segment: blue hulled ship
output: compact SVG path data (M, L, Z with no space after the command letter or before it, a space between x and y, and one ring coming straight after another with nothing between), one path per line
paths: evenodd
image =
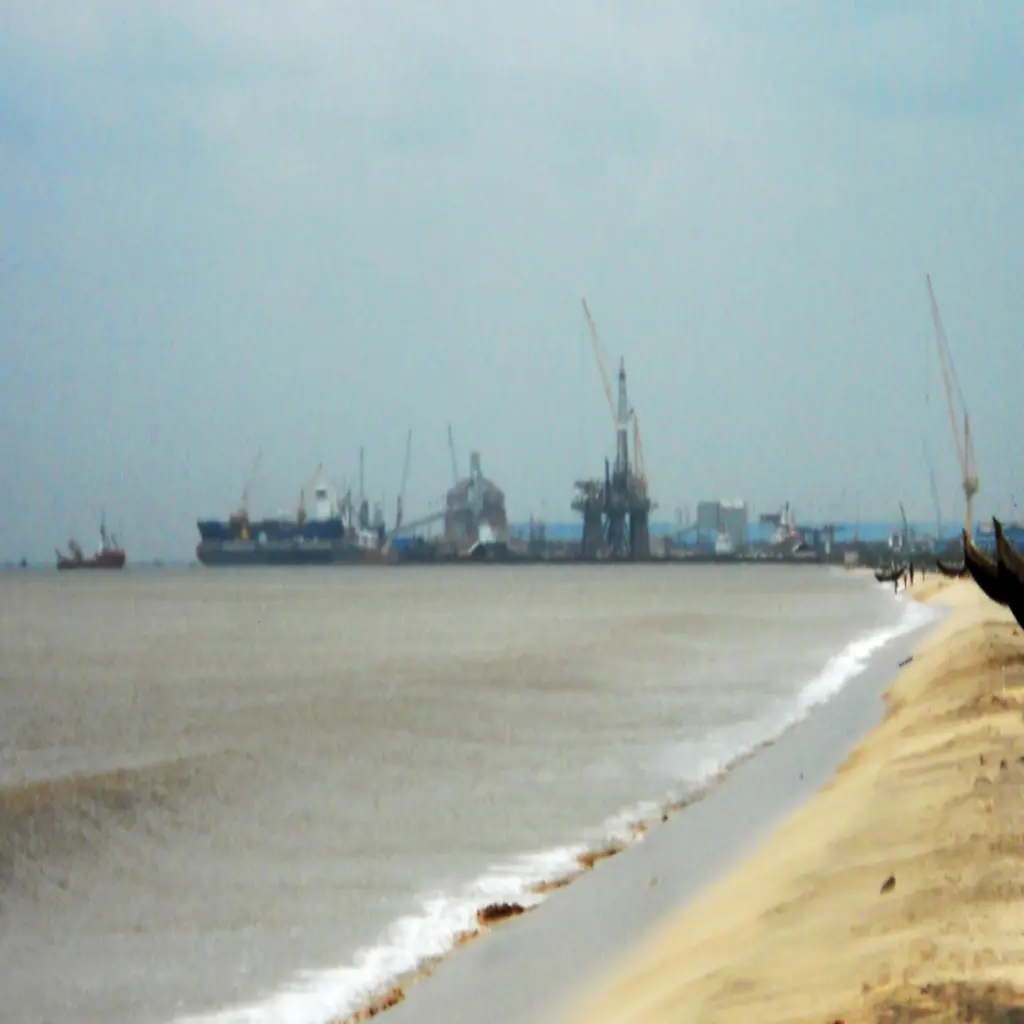
M204 566L318 565L383 561L384 523L370 525L366 500L360 503L358 523L353 523L352 502L347 493L340 503L332 488L322 480L319 468L314 477L312 512L307 514L304 487L300 494L299 507L294 517L282 516L253 519L248 514L248 486L240 508L226 519L199 519L197 524L201 539L196 549L197 558Z

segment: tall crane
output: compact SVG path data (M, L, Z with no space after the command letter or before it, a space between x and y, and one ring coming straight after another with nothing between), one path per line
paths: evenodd
M973 533L973 498L980 486L977 472L968 412L954 371L947 341L929 273L926 277L932 317L948 403L950 418L956 444L966 508L966 526L968 537ZM954 380L963 410L963 433L961 436L954 395Z
M585 298L582 298L582 305L606 397L617 433L617 471L625 471L628 467L628 431L631 420L633 428L633 467L635 480L642 490L646 491L647 481L645 464L637 414L628 404L626 397L624 364L620 363L618 401L613 390L604 352L596 326Z
M410 426L407 435L407 440L400 489L397 501L395 531L401 527L402 521L405 495L410 462L412 430Z

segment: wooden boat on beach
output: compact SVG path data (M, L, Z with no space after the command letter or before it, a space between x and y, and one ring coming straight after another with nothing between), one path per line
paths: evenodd
M1005 535L1001 522L994 517L992 521L997 543L997 568L1000 580L1007 598L1007 604L1019 625L1024 626L1024 556L1014 546Z
M997 557L994 561L978 550L968 538L966 530L963 531L965 562L971 576L983 592L992 600L1009 608L1018 624L1024 626L1024 558L1004 536L1001 526L996 526Z
M955 566L945 563L940 559L936 559L936 567L940 574L948 578L967 578L970 574L965 564L960 564L959 566Z
M1004 595L1003 587L999 577L998 565L975 546L964 529L962 531L965 565L977 585L991 600L1004 605L1008 603Z
M891 583L903 576L907 569L907 565L897 566L894 565L886 569L877 569L874 574L876 579L879 583Z

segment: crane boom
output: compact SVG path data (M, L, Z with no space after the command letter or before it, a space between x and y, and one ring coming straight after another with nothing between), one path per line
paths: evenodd
M930 301L931 312L946 394L951 423L956 444L961 471L966 477L968 468L964 443L961 437L953 390L953 382L947 341L930 277L928 274L926 278Z
M946 392L951 424L953 430L962 477L962 484L966 505L966 525L969 536L973 530L972 499L979 489L970 423L963 396L957 384L961 404L964 408L963 436L961 437L954 394L955 371L953 367L948 344L929 273L926 278L930 301L931 312Z
M620 409L615 397L602 344L585 297L581 301L606 397L611 414L617 430L627 430L629 419L633 424L633 456L634 476L646 491L647 481L645 463L638 419L634 409Z
M585 297L581 300L599 370L612 417L614 422L618 425L618 411L598 332L587 303Z

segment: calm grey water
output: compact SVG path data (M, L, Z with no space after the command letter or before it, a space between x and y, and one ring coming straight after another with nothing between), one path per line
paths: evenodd
M443 948L489 898L522 898L528 885L569 870L581 843L593 844L709 777L745 747L771 737L804 708L850 677L869 648L850 641L895 628L908 607L866 580L819 568L641 567L371 570L126 571L120 574L8 574L0 576L0 995L4 1022L166 1022L250 1005L252 1014L219 1019L318 1024L353 1007L369 986Z

